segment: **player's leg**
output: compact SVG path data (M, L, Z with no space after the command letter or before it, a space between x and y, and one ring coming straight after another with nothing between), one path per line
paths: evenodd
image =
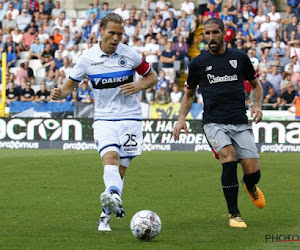
M232 227L246 227L246 224L242 221L238 207L238 190L239 186L237 176L237 162L235 150L232 144L231 138L228 135L226 131L227 127L226 125L214 124L206 124L203 128L207 139L209 143L220 160L222 164L222 169L221 182L223 191L226 201L229 213L229 225Z
M105 191L108 192L115 192L119 194L121 197L122 191L122 180L120 172L120 161L119 152L117 152L118 148L114 147L110 147L106 149L110 150L112 151L105 152L103 156L101 152L103 165L104 168L103 179L105 186Z
M219 158L222 164L223 169L221 178L223 191L227 203L229 214L229 227L248 227L242 219L240 212L238 208L238 195L239 185L237 175L237 163L235 151L233 145L227 145L221 150L219 154Z
M114 184L116 166L118 165L118 161L117 159L119 158L116 152L110 151L103 155L102 159L104 168L103 177L104 182L105 186L105 190L100 196L100 200L102 204L103 207L101 215L97 225L98 231L111 231L110 224L111 213L111 209L104 203L110 203L111 199L110 197L113 193L108 193L108 191L111 187L115 187L120 186L120 185L117 180L117 185L115 182ZM110 177L113 176L113 178Z
M102 157L103 164L104 170L103 178L105 186L105 191L101 195L101 202L105 210L110 210L104 212L112 212L119 218L123 217L125 214L122 204L121 198L123 190L123 181L120 172L120 160L119 153L115 151L109 151L105 153ZM117 149L118 148L110 147L111 150ZM122 173L125 174L125 172Z
M119 218L123 217L125 214L123 207L121 198L123 190L124 184L124 178L126 170L130 163L132 158L136 156L141 154L142 134L142 121L118 121L113 123L115 127L114 133L115 131L114 139L116 140L116 144L120 145L119 147L111 146L101 152L104 167L104 181L106 188L106 192L102 193L101 197L102 205L110 210ZM109 152L106 154L102 155L106 150L114 151L116 152Z
M111 211L109 211L112 210L111 204L113 207L121 208L121 213L122 217L123 217L125 213L122 204L121 196L123 191L125 173L129 164L131 160L132 159L125 160L121 159L119 169L119 174L121 178L121 182L120 183L118 176L108 177L112 173L107 173L107 170L103 177L105 185L106 185L106 190L110 190L112 191L107 191L101 194L101 201L103 205L103 210L100 216L99 222L98 225L98 230L101 231L111 231L109 223L110 221ZM104 163L102 165L107 166L106 162L109 155L106 154L103 158ZM119 180L116 181L117 184L109 184L109 182L113 180L115 177ZM110 159L109 163L112 163L111 159ZM109 207L110 209L106 208ZM120 214L119 212L116 213Z
M235 151L232 145L226 145L219 153L219 158L221 162L222 166L222 172L221 181L224 195L227 203L229 214L238 214L240 213L238 207L238 190L239 186L237 176L237 163L236 158Z
M125 175L126 171L129 166L130 162L131 162L132 158L122 158L120 161L120 165L119 170L122 181L122 190L124 189Z
M120 147L114 122L104 121L97 121L93 123L94 133L94 137L98 152L102 159L104 171L103 172L103 178L105 186L105 191L101 194L100 198L103 208L98 225L98 231L111 231L109 223L110 220L111 212L115 213L118 216L122 211L122 206L120 206L121 200L118 196L120 196L122 192L123 184L120 174L119 169L120 164L119 147Z
M126 171L134 157L141 155L142 149L142 142L143 138L142 129L142 123L141 121L129 120L125 120L119 122L118 136L120 141L120 169L119 167L121 177L122 179L123 187L124 189L125 175Z
M125 213L122 204L121 196L123 189L123 182L120 174L119 167L120 161L119 154L115 151L107 151L102 157L103 164L104 168L103 178L105 186L105 191L101 194L100 198L103 208L98 224L98 231L111 231L110 224L110 219L112 211L118 218L123 217ZM109 148L108 146L107 150L113 150L113 149L117 150L117 148Z
M265 200L264 196L262 192L258 187L257 185L260 179L261 175L260 167L259 166L259 159L253 158L246 158L241 161L243 168L244 175L242 180L242 184L244 188L248 193L252 201L256 207L260 208L264 208L265 206Z
M127 170L127 167L126 167L122 165L121 164L119 170L121 178L124 179L126 170Z
M257 207L262 208L265 206L265 201L264 196L260 189L255 185L259 182L261 174L259 163L259 157L255 143L254 138L251 127L248 125L237 125L235 129L236 132L232 136L234 142L233 143L236 151L237 157L240 161L242 165L244 176L242 182L244 188L249 194L252 201Z

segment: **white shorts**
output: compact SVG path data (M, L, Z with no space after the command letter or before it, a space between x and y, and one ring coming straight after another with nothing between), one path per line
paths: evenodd
M93 123L94 134L94 138L97 149L101 157L106 153L110 151L115 151L120 155L120 159L131 158L142 154L142 142L143 138L142 129L142 121L128 120L114 121L98 120Z

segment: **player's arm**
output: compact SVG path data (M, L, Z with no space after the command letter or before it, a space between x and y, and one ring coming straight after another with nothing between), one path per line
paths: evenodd
M162 56L160 56L160 61L163 63L174 63L176 59L176 56L174 55L170 58Z
M148 89L149 88L153 86L158 82L158 78L156 73L151 67L151 70L140 80L135 83L128 83L120 86L120 91L127 96L135 94L142 90Z
M261 84L257 78L254 79L249 81L253 88L254 93L254 97L255 99L253 105L251 109L251 117L253 117L253 121L256 123L260 122L261 121L263 116L261 107L262 107L263 94L263 90Z
M173 133L174 140L176 141L179 139L179 135L182 128L183 130L184 128L186 135L188 132L186 124L186 117L189 112L193 102L196 89L187 89L187 91L185 93L181 102L181 106L179 114L178 120L174 128Z
M66 98L73 90L78 85L78 81L75 81L70 78L68 78L68 80L61 86L57 88L55 88L51 91L50 98L53 100L60 100Z

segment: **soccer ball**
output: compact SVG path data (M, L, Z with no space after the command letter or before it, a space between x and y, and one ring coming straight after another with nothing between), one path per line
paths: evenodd
M132 232L135 237L141 240L148 241L154 238L160 233L161 229L161 221L159 217L155 212L148 210L142 210L138 212L132 217L130 224L130 228Z

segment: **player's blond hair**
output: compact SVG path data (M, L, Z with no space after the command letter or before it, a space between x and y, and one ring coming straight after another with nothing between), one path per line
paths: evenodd
M106 28L106 27L108 23L108 22L112 22L114 23L123 25L124 21L122 17L118 14L114 13L110 13L104 17L101 21L100 27L105 28Z

